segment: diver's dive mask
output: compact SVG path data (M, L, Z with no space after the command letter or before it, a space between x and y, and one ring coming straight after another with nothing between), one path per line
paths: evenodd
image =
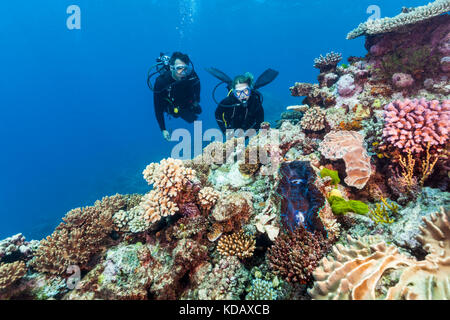
M236 98L239 98L237 99L241 100L245 98L250 96L252 91L250 87L244 87L246 88L238 89L234 89L233 92Z
M193 69L192 65L190 63L189 65L183 64L178 64L170 67L171 71L174 71L177 75L187 77L185 76L189 76L192 73Z

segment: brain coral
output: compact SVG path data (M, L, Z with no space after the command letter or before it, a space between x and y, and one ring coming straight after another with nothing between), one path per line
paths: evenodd
M325 158L332 160L343 159L345 163L347 176L344 180L347 185L362 189L366 184L370 177L372 172L371 169L370 159L363 145L364 140L362 135L354 131L332 131L325 136L324 139L320 145L319 150Z
M363 239L355 239L348 237L348 246L339 244L334 247L331 255L322 259L319 266L313 274L316 281L309 293L314 299L350 299L359 300L386 299L390 300L409 299L443 299L448 300L450 296L448 287L450 270L450 231L449 212L442 209L438 213L432 214L430 219L424 218L425 226L420 228L422 234L417 238L424 246L428 254L422 262L401 254L395 246L389 246L383 242L373 244Z
M419 100L417 99L411 100L407 99L403 101L399 100L394 101L385 106L383 137L386 142L405 152L419 153L425 150L428 143L432 146L445 144L448 140L448 134L450 130L450 100L444 100L441 105L438 100L428 101L423 98Z

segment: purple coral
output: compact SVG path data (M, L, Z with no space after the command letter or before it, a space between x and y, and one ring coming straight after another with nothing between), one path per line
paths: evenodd
M450 129L450 100L444 100L441 105L438 100L428 101L424 98L411 100L407 99L403 101L399 100L394 101L384 107L384 119L385 123L383 131L383 137L386 142L405 152L411 152L416 153L424 151L428 143L432 146L441 145L447 142L448 136Z
M353 96L357 90L357 86L355 84L353 76L349 74L345 74L347 75L342 76L337 83L338 92L340 96L347 97Z
M395 73L392 77L393 84L398 88L406 88L412 86L414 82L414 80L410 74L400 73Z

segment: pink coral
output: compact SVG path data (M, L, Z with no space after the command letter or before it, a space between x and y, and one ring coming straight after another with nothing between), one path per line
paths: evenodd
M414 84L414 80L410 74L400 73L395 73L392 77L393 84L398 88L406 88L411 86Z
M397 100L385 106L384 118L385 122L383 133L383 137L385 142L389 143L405 152L411 152L415 153L422 152L426 147L428 143L432 146L441 145L446 143L450 129L450 100L444 100L441 105L438 100L428 101L423 98L419 100L417 99L411 100L407 99L403 101Z
M366 184L370 177L372 172L371 168L370 159L363 145L363 136L357 132L353 131L332 131L325 136L319 148L319 150L325 158L332 160L343 159L345 163L347 176L344 181L347 185L362 189Z
M345 74L347 75L342 76L337 83L338 92L340 96L346 97L353 96L357 90L358 89L354 82L354 79L352 75L349 74Z

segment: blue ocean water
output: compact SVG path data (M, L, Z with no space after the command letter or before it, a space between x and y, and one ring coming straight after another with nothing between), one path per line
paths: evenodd
M281 72L276 81L263 89L266 120L274 120L289 104L298 104L300 100L290 97L288 88L296 82L315 82L319 71L312 67L314 58L332 51L341 52L344 58L364 55L364 38L345 40L346 34L370 16L366 11L369 6L378 5L382 17L397 15L402 6L412 7L428 3L423 0L398 1L352 0L331 1L267 0L94 0L0 1L0 151L0 167L2 171L0 182L0 239L22 231L28 239L39 239L51 233L65 213L75 207L90 205L97 199L116 193L145 193L148 187L140 174L147 164L169 156L174 143L163 140L154 117L152 94L146 86L146 72L160 52L184 51L190 55L202 84L201 98L203 130L217 126L214 119L215 106L210 93L218 81L203 70L213 65L232 76L249 71L259 76L269 66ZM66 25L69 5L77 5L81 10L81 29L69 30ZM182 127L192 131L192 125L178 120L168 120L168 128Z

